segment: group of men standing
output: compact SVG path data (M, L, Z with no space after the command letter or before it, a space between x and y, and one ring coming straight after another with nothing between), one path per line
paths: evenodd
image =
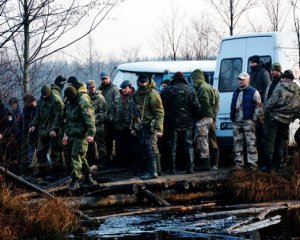
M251 71L250 74L243 72L238 76L239 87L233 94L231 105L231 119L233 122L233 132L236 169L242 169L246 166L255 171L260 164L261 170L265 172L271 172L274 168L279 170L283 165L284 154L286 154L289 137L289 124L299 117L300 103L300 90L298 85L294 81L294 76L292 70L287 70L282 73L281 65L275 62L271 67L271 73L267 72L262 66L259 56L255 55L249 58ZM243 153L244 139L246 140L247 155Z

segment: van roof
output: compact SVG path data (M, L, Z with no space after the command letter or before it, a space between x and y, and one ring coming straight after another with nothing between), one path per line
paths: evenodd
M269 37L267 36L274 38L277 44L276 45L281 47L282 48L294 48L296 45L297 41L297 37L296 32L262 32L258 33L249 33L232 36L225 37L221 40L223 41L235 39L246 38Z
M196 69L199 68L204 71L214 71L215 69L216 61L214 60L205 60L201 61L157 61L137 62L121 64L116 68L121 71L136 72L163 73L167 72L174 73L178 71L185 72L191 72Z

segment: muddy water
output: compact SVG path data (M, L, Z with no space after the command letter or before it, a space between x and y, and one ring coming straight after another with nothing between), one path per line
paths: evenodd
M226 232L226 229L250 216L222 216L210 218L200 218L196 212L191 213L160 213L120 217L115 217L107 219L97 230L89 231L84 235L84 239L111 239L116 240L131 239L135 240L152 239L158 240L163 239L170 239L174 240L181 239L251 239L300 239L300 211L283 211L275 214L279 214L283 217L281 223L249 234L242 234L237 236L231 235Z

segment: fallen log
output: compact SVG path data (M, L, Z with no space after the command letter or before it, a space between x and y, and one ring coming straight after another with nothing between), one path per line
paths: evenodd
M248 224L249 225L244 225L238 228L232 230L232 231L230 232L235 234L249 232L257 230L273 225L277 224L281 222L281 217L280 215L276 215L276 216L268 218L269 219L264 219L264 220Z
M215 206L215 203L213 202L209 202L211 203L200 204L202 205L183 206L179 205L177 206L163 207L157 208L153 208L143 209L135 211L121 213L109 215L108 215L97 217L92 218L97 221L102 221L112 217L116 217L127 216L138 215L156 212L160 212L179 211L190 211L203 210L203 208L207 207L211 207Z
M138 194L138 196L141 196L146 198L150 201L161 207L166 207L170 206L170 202L169 204L167 201L160 197L156 195L150 191L146 189L141 189L140 187Z
M281 206L285 205L286 206L290 209L296 208L300 208L300 201L296 200L290 200L286 201L280 201L268 202L256 203L242 204L228 205L223 208L237 209L241 209L255 207L270 207Z
M10 177L23 185L32 189L36 191L41 193L47 197L52 199L56 199L56 197L52 194L31 183L13 173L1 166L0 167L0 171L4 174ZM72 212L81 218L89 222L93 222L93 220L88 216L84 214L80 211L64 203Z

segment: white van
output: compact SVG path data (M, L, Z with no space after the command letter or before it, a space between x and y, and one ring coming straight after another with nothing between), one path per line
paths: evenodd
M283 71L288 69L292 69L296 77L299 81L299 69L298 64L299 60L296 33L272 32L267 33L258 33L233 36L222 39L219 50L213 84L220 91L220 110L217 119L217 135L220 145L231 145L233 142L232 124L230 120L230 107L233 91L237 90L238 84L237 78L240 72L250 72L249 65L249 58L254 55L258 55L263 63L263 66L269 71L272 63L280 63ZM295 132L291 127L290 136L293 136L292 132ZM293 143L294 140L290 137Z
M160 61L138 62L128 63L122 64L117 67L117 73L113 81L114 84L118 86L125 80L130 80L132 84L136 89L136 82L139 75L143 73L147 74L152 76L156 83L158 89L163 79L171 78L177 71L182 72L191 85L191 80L190 76L191 72L198 68L205 72L209 75L210 83L213 84L213 77L216 64L216 60L208 60L206 61Z

